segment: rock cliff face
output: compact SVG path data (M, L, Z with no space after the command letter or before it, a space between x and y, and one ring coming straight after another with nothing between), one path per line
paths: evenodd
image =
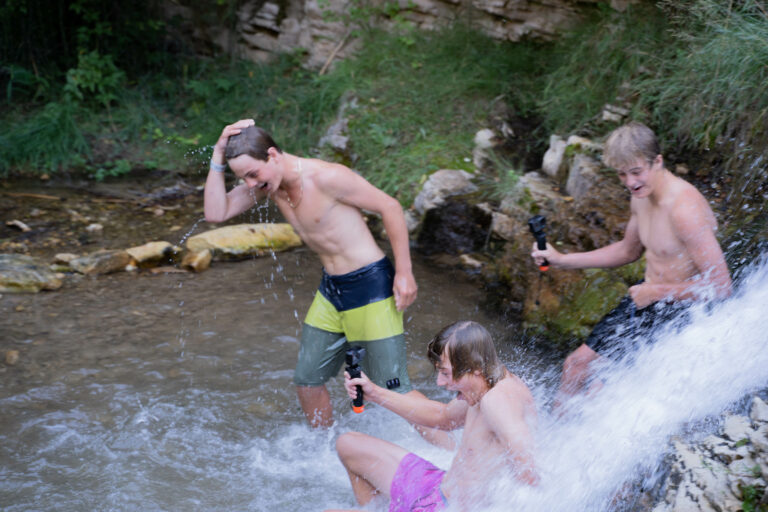
M234 28L211 26L211 19L197 20L194 12L176 2L166 1L165 10L168 17L178 16L183 21L182 28L198 49L231 51L251 60L263 60L272 54L302 48L308 51L307 66L320 69L337 57L342 58L354 51L355 46L348 36L353 27L349 21L349 10L364 3L383 8L385 1L369 0L247 0L238 9ZM430 29L455 21L465 21L493 38L514 41L526 38L550 39L561 30L579 21L581 8L594 4L597 0L397 0L397 9L387 7L387 12L396 11L399 19L405 19L421 29ZM637 0L610 0L611 8L622 10ZM394 22L384 17L383 25Z

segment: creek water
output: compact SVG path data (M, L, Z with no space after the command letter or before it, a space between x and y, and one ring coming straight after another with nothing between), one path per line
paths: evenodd
M339 432L360 430L398 442L447 465L452 455L427 444L404 422L381 408L371 407L358 416L351 411L339 377L328 383L338 423L329 431L310 431L299 408L292 380L302 320L320 280L320 263L309 250L302 249L241 262L217 263L202 274L148 274L122 273L83 279L53 293L3 296L0 326L5 347L18 349L21 357L15 367L0 366L0 502L2 510L313 510L354 504L347 477L335 453L334 442ZM521 344L519 331L480 310L481 292L460 272L434 268L417 258L414 271L420 286L420 298L405 312L410 372L416 387L436 398L450 399L434 385L434 374L424 355L427 341L443 326L458 319L475 319L493 331L507 362L536 384L548 375L538 356Z
M328 431L310 431L296 402L292 378L302 320L321 276L319 261L308 249L297 250L235 263L217 263L202 274L124 273L70 281L58 292L29 295L5 295L0 300L2 346L20 351L16 366L0 365L0 506L4 510L288 510L308 511L355 506L347 476L335 453L334 442L339 433L355 429L398 443L446 468L454 455L426 443L407 423L379 407L368 407L362 415L352 414L339 377L328 382L338 422ZM406 313L409 368L415 386L433 398L447 401L451 395L435 386L433 371L423 355L426 343L441 327L458 319L478 320L492 331L507 365L530 385L541 411L536 461L543 481L536 489L518 487L509 475L501 474L484 489L476 510L567 511L635 510L643 489L655 487L661 475L659 466L672 436L697 437L715 429L721 411L739 407L745 394L768 385L768 337L764 310L768 299L768 264L764 259L741 273L734 297L713 307L692 309L693 323L664 333L657 344L640 351L631 364L607 363L599 370L604 387L588 399L574 402L568 414L557 419L547 413L559 374L561 359L535 351L520 329L482 311L482 292L460 272L436 268L416 257L414 271L420 287L419 299Z

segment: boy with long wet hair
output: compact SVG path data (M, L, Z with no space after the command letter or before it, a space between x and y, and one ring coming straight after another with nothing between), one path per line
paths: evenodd
M330 399L325 383L340 370L349 342L364 345L367 354L361 365L380 384L390 382L400 394L412 391L407 371L402 311L416 299L417 287L412 273L408 235L403 211L398 201L370 184L362 177L345 166L316 159L299 157L283 151L266 131L257 127L251 118L225 127L215 145L204 192L204 215L209 222L222 222L252 208L257 201L266 197L273 200L286 220L291 224L306 245L317 253L323 265L322 281L304 322L294 381L301 406L312 427L328 427L333 421ZM391 244L395 261L393 265L375 241L362 215L362 210L379 213ZM227 164L235 175L244 182L227 191L224 176Z
M417 425L445 430L464 428L457 452L449 469L444 471L398 445L361 433L351 432L340 435L336 444L339 456L348 473L356 499L362 506L378 495L388 495L390 499L389 512L417 510L440 511L455 503L461 509L477 509L478 489L501 471L507 471L523 484L534 485L538 482L534 461L533 431L536 421L535 404L529 389L521 380L506 369L499 359L490 334L478 322L464 321L452 324L441 330L429 344L427 354L438 370L437 384L456 392L456 398L448 403L431 400L419 394L400 395L372 383L364 374L359 378L351 379L346 375L345 386L351 398L356 397L356 386L361 386L366 400L381 405Z

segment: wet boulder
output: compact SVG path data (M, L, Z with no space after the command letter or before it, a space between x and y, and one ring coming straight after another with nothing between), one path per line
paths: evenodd
M209 268L212 258L212 252L208 249L201 250L203 251L186 252L182 260L181 265L183 269L190 270L194 272L201 272Z
M566 171L566 167L563 162L567 145L566 141L556 134L550 135L550 142L549 147L543 156L543 160L541 166L541 170L546 176L559 181Z
M62 282L47 265L29 256L16 254L0 254L0 292L38 292L42 290L56 290L62 286Z
M428 178L414 201L414 208L418 214L423 215L430 210L443 205L448 197L473 193L478 190L477 186L471 181L472 175L462 170L444 170L437 171Z
M162 264L169 264L174 262L177 256L181 253L181 249L165 241L153 241L140 246L132 247L126 250L136 263L136 267L145 268L156 266Z
M506 195L502 201L500 207L501 212L509 216L517 218L523 223L527 222L528 216L538 213L548 215L559 210L567 199L558 191L554 182L539 172L533 171L524 174L518 180L515 185Z
M297 247L302 244L301 239L289 223L261 223L259 224L243 224L224 227L208 231L192 237L186 243L187 249L193 252L202 251L207 249L213 252L213 260L226 259L239 259L251 256L260 256L275 251L282 251Z
M91 275L98 275L111 273L124 270L132 262L132 258L129 253L123 250L102 250L71 260L69 263L71 269L82 274Z

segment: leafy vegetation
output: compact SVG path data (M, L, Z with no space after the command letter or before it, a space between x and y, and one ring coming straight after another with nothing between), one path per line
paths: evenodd
M11 0L0 8L0 85L3 89L0 135L0 175L69 172L101 179L129 174L131 168L159 168L204 173L209 147L225 123L252 116L291 152L308 154L333 119L342 98L356 97L356 107L348 110L350 143L356 158L348 162L377 185L408 202L425 174L442 167L473 169L470 160L474 132L487 125L489 112L501 102L515 115L541 120L536 133L544 144L549 133L587 132L603 122L597 117L606 102L630 106L636 119L645 120L663 136L665 148L680 152L713 149L730 155L733 167L762 169L756 159L768 145L768 75L768 15L756 0L725 3L709 0L662 1L637 4L620 14L599 3L577 28L554 43L504 43L492 40L461 24L428 33L416 31L398 16L399 8L392 2L375 7L359 0L348 14L361 50L325 76L302 68L303 53L280 55L267 65L191 54L181 39L173 39L175 20L161 17L156 0L135 1L130 9L94 0ZM230 26L242 0L180 1L191 10L194 23ZM517 165L498 157L498 175L490 181L502 190L515 182ZM388 34L375 27L380 15L395 21L398 29Z

